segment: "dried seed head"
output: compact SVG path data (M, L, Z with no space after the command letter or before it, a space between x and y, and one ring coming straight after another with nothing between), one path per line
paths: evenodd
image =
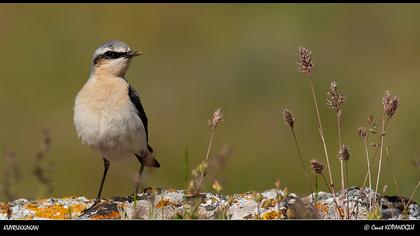
M198 177L204 174L208 171L208 165L207 161L203 161L194 169L193 169L192 173L193 177Z
M214 130L215 130L219 123L221 123L223 120L223 113L221 112L221 108L218 108L214 113L212 119L210 120L208 120L208 124L211 129Z
M388 186L386 185L384 185L382 191L384 195L387 190Z
M310 161L310 164L313 171L318 174L322 174L323 168L324 168L324 164L321 162L314 159Z
M294 127L294 117L293 113L286 108L285 110L284 108L283 114L283 118L286 123L292 128Z
M390 92L388 91L386 91L384 96L383 99L384 112L387 116L389 120L394 114L399 106L399 98L395 96L392 96Z
M339 159L343 161L345 161L349 160L350 156L349 150L347 146L346 145L342 145L342 146L339 152Z
M418 160L411 160L411 162L415 168L419 169L420 171L420 159L416 159Z
M368 134L367 133L367 129L364 127L359 127L358 130L358 134L361 139L365 142L367 141Z
M212 185L213 189L218 193L220 193L223 189L223 188L219 182L218 180L215 180Z
M310 75L314 66L311 56L312 52L309 50L303 47L299 47L298 50L298 55L297 70L300 72Z
M281 182L280 179L277 179L275 182L275 186L277 190L279 190L281 186Z
M330 90L327 93L327 99L326 97L327 102L326 102L328 107L335 110L338 114L339 111L341 111L342 106L346 99L342 91L338 89L337 85L335 81L333 81L330 86Z

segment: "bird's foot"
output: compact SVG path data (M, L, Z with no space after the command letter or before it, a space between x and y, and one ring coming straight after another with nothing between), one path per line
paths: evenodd
M81 216L88 214L94 211L95 210L97 210L98 206L101 201L100 199L96 199L92 205L90 207L83 210L80 215Z

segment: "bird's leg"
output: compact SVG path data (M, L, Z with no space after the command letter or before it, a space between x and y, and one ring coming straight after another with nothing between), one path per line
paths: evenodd
M103 187L106 177L110 164L110 163L107 159L103 158L104 164L104 170L100 186L99 191L96 198L95 203L98 203L100 200L101 195Z
M144 154L142 152L142 156L140 156L136 155L137 158L140 164L140 167L138 176L139 180L136 180L135 187L135 189L133 195L134 196L136 197L138 193L139 186L141 177L142 177L142 174L144 170L144 165L142 159Z
M92 206L84 210L82 213L83 214L85 213L97 205L100 201L100 199L103 187L106 177L110 164L110 163L107 159L103 158L104 168L104 170L100 186L99 191L95 200L95 201Z
M142 176L143 170L144 172L144 167L143 163L140 163L140 165L139 176L137 177L141 178ZM136 196L138 194L139 184L140 186L140 181L136 181L135 192Z
M136 158L139 160L140 164L139 177L138 175L139 180L136 181L136 185L134 191L135 196L137 196L139 189L140 181L142 177L144 169L144 165L142 161L141 161L139 157Z

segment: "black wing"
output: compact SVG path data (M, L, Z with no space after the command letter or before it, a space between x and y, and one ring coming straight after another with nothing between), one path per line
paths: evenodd
M142 122L145 129L147 144L148 142L148 120L145 112L140 100L140 98L138 94L132 86L130 85L128 89L128 94L131 101L135 106L137 110L138 115L140 118ZM153 152L153 150L148 144L148 150L152 152Z

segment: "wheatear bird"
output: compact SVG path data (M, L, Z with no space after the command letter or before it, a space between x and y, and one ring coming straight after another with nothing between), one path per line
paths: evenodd
M160 165L153 155L153 150L148 143L148 121L138 94L125 78L131 59L136 56L142 55L141 52L131 50L129 46L122 42L114 40L106 43L95 50L93 57L93 63L90 76L88 80L76 96L74 110L74 123L78 135L83 142L101 154L104 165L104 170L98 194L94 206L100 201L102 189L111 161L124 159L128 157L136 157L140 163L140 169L139 174L141 175L145 166L150 167L160 167ZM138 184L135 187L135 194L137 194L138 188Z

